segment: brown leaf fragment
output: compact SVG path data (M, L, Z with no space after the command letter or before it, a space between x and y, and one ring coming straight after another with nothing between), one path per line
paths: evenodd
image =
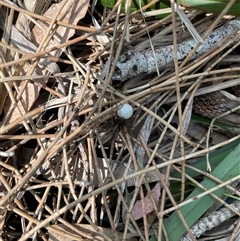
M88 10L89 0L80 0L80 1L68 1L61 11L57 19L70 24L77 24L79 20L83 18ZM46 79L39 79L38 82L28 82L26 87L23 92L21 100L18 104L20 110L23 115L29 111L38 97L41 89L41 82L44 86ZM29 42L21 42L20 45L25 46L30 46L30 44L34 43L36 47L35 49L31 49L29 52L33 53L45 38L50 22L46 22L38 20L38 24L33 28L32 33L33 38L31 42L27 40L23 37L21 41L27 41ZM76 30L66 27L58 26L56 31L52 38L47 45L46 48L52 47L62 43L67 42L69 38L73 36ZM57 73L59 70L58 65L54 62L50 61L46 59L40 59L41 64L36 67L34 74L38 74L43 76L47 76L51 73ZM53 18L57 12L62 6L66 1L62 1L56 4L52 4L50 8L45 12L44 16L49 18ZM11 123L15 120L21 117L16 107L13 112L9 121ZM26 63L21 74L22 75L26 75L31 67L32 64ZM51 52L51 56L52 55L59 58L62 53L64 49L59 49ZM10 108L12 103L9 98L4 108L4 113L9 113ZM25 85L25 80L19 86L19 92L21 92ZM73 2L75 4L70 5ZM69 7L69 9L66 13L66 11ZM19 42L19 37L17 39Z
M143 215L147 215L148 214L154 210L154 207L151 199L150 196L151 194L153 201L154 199L155 204L157 204L159 200L161 188L160 185L159 181L151 191L151 193L146 196L143 201L144 208L145 213L143 213L143 211L142 200L137 201L134 205L131 213L135 221L143 217Z
M64 14L70 5L66 4L62 9L57 19L62 21L66 23L76 25L78 21L84 17L87 11L89 3L89 0L83 0L79 1L75 1L75 2L67 14ZM75 31L74 29L67 28L59 25L56 33L54 37L49 43L47 47L52 47L57 45L58 44L66 42L68 39L74 35ZM38 21L38 24L42 27L40 28L36 25L33 29L33 33L36 43L40 44L45 37L45 35L50 23L42 21ZM52 4L52 6L45 12L44 16L47 17L52 18L60 8L61 8L64 3L64 1L61 2L57 4ZM50 53L54 56L58 57L62 54L62 49L58 49ZM71 2L73 1L68 1Z

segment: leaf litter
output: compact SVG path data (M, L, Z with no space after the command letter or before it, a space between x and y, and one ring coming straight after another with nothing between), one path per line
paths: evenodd
M173 30L171 15L163 19L148 17L144 22L134 19L135 15L127 13L123 15L114 10L104 17L98 4L89 11L90 7L89 1L64 1L46 4L46 9L28 7L26 0L24 5L16 5L7 1L0 1L0 11L9 14L1 14L1 71L0 93L1 99L1 128L0 139L1 191L2 238L9 240L26 240L30 237L35 240L57 239L62 240L147 240L151 237L163 235L163 222L169 218L161 215L185 200L191 190L187 184L189 180L183 162L195 163L209 152L239 140L239 73L240 69L237 54L239 42L239 18L220 18L193 10L184 10L189 21L183 22L178 17ZM189 24L202 36L207 29L206 22L215 26L210 34L185 65L180 66L197 43L183 26ZM130 119L124 120L118 117L117 112L127 102L133 107L134 114ZM217 103L210 93L216 93L228 104ZM171 172L181 167L181 179L172 177ZM237 186L233 189L230 184L225 184L229 193L239 194ZM209 173L201 172L196 179L201 181ZM172 44L174 37L172 31L176 31L178 45ZM229 64L226 59L235 56L236 62ZM175 53L177 55L179 66L174 67ZM125 33L130 38L128 43L125 38ZM206 94L209 101L203 102ZM233 231L239 226L235 222ZM197 94L202 98L198 103ZM178 186L177 190L173 190L174 185ZM182 111L179 116L179 104ZM151 49L149 41L154 45Z

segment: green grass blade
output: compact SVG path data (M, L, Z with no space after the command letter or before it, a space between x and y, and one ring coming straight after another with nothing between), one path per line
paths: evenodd
M235 140L235 141L228 144L209 154L209 161L212 169L214 170L219 163L225 158L226 158L229 153L239 144L239 140ZM205 156L200 158L195 162L190 165L200 170L205 172L207 171L206 158ZM192 177L195 177L199 175L200 174L196 172L191 169L188 169L186 166L186 174L187 174ZM175 171L171 173L171 177L180 178L181 178L181 174L176 171Z
M200 9L207 12L221 13L222 11L226 6L229 1L230 0L177 0L176 2L184 6L191 8L195 8ZM169 0L165 0L155 3L151 8L151 10L156 10L160 9L167 8L171 5ZM236 1L233 6L232 6L228 12L228 14L235 15L240 15L240 0L236 0ZM113 8L117 1L118 0L99 0L98 3L108 8ZM132 2L130 11L132 12L135 11L140 8L140 5L138 0L133 0ZM141 1L141 5L142 7L152 1L150 0L139 0ZM124 5L124 0L121 7L121 11L124 13L125 12Z
M203 117L198 114L193 113L191 119L195 122L207 125L210 125L212 120L208 118L204 117ZM239 123L235 125L236 124L228 124L226 121L226 123L219 121L215 121L214 123L214 127L215 126L222 128L228 129L235 128L240 128Z
M200 9L207 12L221 13L222 11L226 6L229 2L229 0L177 0L177 3L182 4L182 5L187 7ZM233 5L228 12L228 14L235 15L240 15L240 0L236 0L236 1Z
M133 0L131 3L130 13L131 12L135 11L139 9L140 9L140 5L142 7L151 2L151 0L143 0L137 1L139 0ZM100 4L105 7L112 9L117 2L117 0L98 0L98 4ZM162 9L170 7L169 6L161 2L158 2L156 3L150 7L151 10L155 10ZM124 13L125 11L125 2L123 1L121 5L121 12Z
M221 180L226 181L232 178L240 175L240 161L239 163L240 155L240 144L238 144L231 152L228 156L225 157L219 165L215 168L211 174ZM209 195L207 195L194 201L180 208L181 212L190 228L213 204L217 201ZM186 231L176 211L171 214L171 215L164 223L168 236L169 240L174 241L178 241L179 239ZM206 189L210 189L216 186L217 184L209 178L205 177L201 183ZM195 188L193 192L189 195L187 199L194 197L204 192L200 188ZM219 197L222 197L226 191L225 187L218 189L213 193Z

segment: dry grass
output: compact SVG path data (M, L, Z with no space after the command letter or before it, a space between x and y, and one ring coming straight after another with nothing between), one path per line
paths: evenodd
M196 198L210 193L215 205L220 203L239 215L240 211L231 207L222 196L212 193L220 187L226 187L225 191L234 195L239 195L239 174L224 181L206 171L212 168L209 154L222 147L239 142L239 98L234 90L238 91L240 67L237 52L239 48L239 34L228 36L217 46L195 60L185 61L180 64L176 59L171 68L159 74L143 75L122 83L112 83L116 62L121 54L127 50L139 51L151 47L156 48L174 43L174 50L177 44L191 37L179 18L171 15L159 20L153 17L143 18L142 12L120 14L117 10L117 5L103 17L102 8L97 6L93 14L101 28L94 24L90 14L91 8L88 2L74 5L74 12L71 8L74 1L64 1L60 4L46 6L51 12L43 15L44 10L37 9L30 11L4 1L0 1L1 30L0 55L0 105L1 119L0 148L1 240L93 240L161 240L161 235L166 234L165 221L175 209L186 230L191 229L179 207L193 203L195 198L185 199L197 185L204 192ZM194 114L195 97L224 89L224 100L227 105L223 112L209 120ZM223 15L207 15L195 10L188 11L188 17L200 34L212 32L214 28L228 21ZM134 108L133 118L122 121L117 115L117 110L125 103L130 103ZM196 176L187 173L202 156L207 158L202 165L203 169L198 167ZM209 192L200 184L205 176L217 183ZM239 223L234 218L229 226L234 222L236 227L221 236L234 238L239 228ZM219 208L219 204L209 209L208 214ZM12 23L20 31L13 31Z

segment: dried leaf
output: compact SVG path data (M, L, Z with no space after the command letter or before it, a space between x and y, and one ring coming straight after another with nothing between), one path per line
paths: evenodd
M72 8L67 13L62 21L71 24L77 24L78 21L84 17L87 11L89 3L89 0L83 0L79 1L75 1ZM38 84L34 83L28 83L27 86L22 95L22 103L24 103L24 107L19 103L22 114L26 113L30 109L37 98L39 94L41 88ZM47 48L51 46L55 46L61 43L67 42L68 39L73 36L76 30L60 26L59 26L52 40L48 44ZM33 36L35 41L38 46L44 38L50 22L38 21L38 22L42 29L41 29L36 25L33 29ZM45 65L44 68L38 66L35 71L40 75L47 75L51 72L58 72L58 67L56 63L45 60L46 61L42 61L42 65ZM44 16L50 18L54 16L58 10L64 3L64 1L60 2L61 3L51 5L51 7L45 12ZM18 112L15 107L15 109L10 120L10 123L20 117ZM61 18L71 2L70 0L63 8L57 19L61 19ZM63 50L59 49L50 53L57 58L62 54ZM27 63L24 67L24 72L23 74L24 76L31 66ZM5 107L5 113L8 113L11 104L10 100ZM19 87L19 92L24 87L24 81ZM24 45L28 45L28 43L21 43ZM48 69L45 68L48 67Z
M15 27L29 39L31 39L31 29L33 26L33 24L30 24L30 19L25 15L27 14L19 13L16 23ZM23 0L22 3L23 7L27 10L35 13L40 14L46 6L45 5L47 1L48 3L47 2L48 5L50 1L48 0L39 1L35 0Z
M149 194L144 198L143 203L145 209L145 213L143 213L142 201L141 200L137 201L133 207L132 212L131 212L134 219L135 220L137 220L143 217L143 215L146 215L154 210L154 207L151 199L150 196L151 195L156 204L158 203L160 195L161 188L159 183L158 182L152 190L150 194L149 196Z
M82 0L80 1L73 1L75 3L68 13L67 13L62 21L71 24L77 24L78 21L84 17L88 8L89 2L88 0ZM68 28L60 26L59 26L57 31L54 37L54 41L53 39L49 42L48 47L53 47L60 43L64 43L65 42L71 37L72 37L76 30ZM40 28L36 25L33 29L33 33L35 40L39 45L45 37L46 30L48 29L49 23L50 22L46 22L40 21L38 23L40 24L41 28ZM51 18L55 15L57 11L61 8L65 1L61 1L63 2L57 4L53 4L46 12L44 16ZM72 1L68 1L70 2L64 6L60 13L57 19L61 19L68 8L69 5ZM50 53L54 56L59 57L61 54L63 50L59 49L52 52Z
M142 137L144 141L146 143L147 143L149 139L152 129L154 121L154 118L152 116L148 115L138 135L138 140L142 141L141 140ZM144 163L143 158L144 160L145 151L144 147L136 145L136 153L138 162L141 167L143 167Z
M184 118L182 122L183 133L184 135L186 134L189 127L189 125L191 121L192 111L193 101L191 101L191 103L189 105Z

